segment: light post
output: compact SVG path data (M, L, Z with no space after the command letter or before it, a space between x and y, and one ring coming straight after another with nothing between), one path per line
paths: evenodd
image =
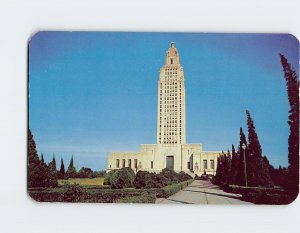
M243 158L244 156L244 172L245 180L246 188L248 186L247 181L246 165L246 158L245 154L246 146L244 142L242 145L242 149L244 150Z

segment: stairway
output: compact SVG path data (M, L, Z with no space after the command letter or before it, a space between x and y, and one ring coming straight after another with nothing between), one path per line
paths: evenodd
M189 170L185 170L184 172L191 176L193 178L195 178L195 174Z

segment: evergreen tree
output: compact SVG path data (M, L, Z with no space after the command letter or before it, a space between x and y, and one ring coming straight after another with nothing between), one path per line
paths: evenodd
M232 161L229 179L229 184L237 184L236 180L237 180L238 167L239 163L239 157L235 150L235 148L233 144L232 145Z
M227 154L223 152L219 155L215 179L219 185L227 185L229 180L231 163L231 156L229 150Z
M52 160L48 165L48 166L52 171L56 171L56 163L55 156L53 153L53 157Z
M72 155L69 166L66 173L66 177L67 179L70 178L76 178L76 170L74 166L73 157L73 155Z
M41 153L41 161L44 165L45 164L44 160L43 153Z
M264 162L262 156L262 151L261 147L255 128L254 123L248 110L246 110L247 119L248 133L248 142L249 140L248 148L248 152L247 171L247 177L249 186L273 186L273 183L270 176L269 168Z
M281 63L283 67L284 75L286 82L287 89L288 99L290 106L289 116L288 119L288 123L290 127L290 133L288 141L288 160L289 164L288 169L288 178L286 183L286 187L297 195L299 190L299 81L296 73L288 62L288 60L280 53Z
M53 176L51 173L49 168L39 159L36 149L36 145L31 132L29 128L28 133L28 187L53 187L57 186L57 177Z
M237 165L237 173L235 183L236 184L240 186L244 186L246 185L245 174L245 164L244 164L246 161L246 172L247 170L247 156L248 158L247 142L246 137L243 131L242 127L240 127L240 141L237 155L239 159L238 158ZM243 144L247 146L246 147L245 151L244 150L242 147ZM244 162L244 157L245 159L245 161ZM245 154L245 156L244 156L244 152Z
M224 179L225 178L224 182L225 184L229 184L231 172L232 163L232 159L231 154L228 148L227 154L225 156L225 175Z
M217 159L217 164L216 173L215 178L214 176L216 182L218 183L220 182L221 174L222 165L221 162L221 155L220 153Z
M65 169L63 160L61 157L61 164L59 173L59 177L60 179L64 179L65 175Z

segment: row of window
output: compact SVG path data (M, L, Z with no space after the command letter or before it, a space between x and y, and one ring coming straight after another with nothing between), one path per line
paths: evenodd
M136 159L134 159L134 168L137 169L138 167L138 160ZM116 168L120 168L120 159L116 159ZM128 159L127 167L131 168L132 167L131 163L131 159ZM125 159L122 159L122 168L125 168L126 164L125 165L126 161ZM153 162L152 160L150 165L151 169L153 169ZM139 166L141 167L141 162L139 162Z
M203 169L208 169L208 164L207 163L208 161L207 160L203 160ZM215 167L214 160L210 160L210 169L215 169Z

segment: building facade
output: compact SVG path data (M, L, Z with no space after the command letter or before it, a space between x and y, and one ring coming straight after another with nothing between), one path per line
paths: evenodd
M217 158L221 152L217 151L206 152L202 150L202 144L186 144L186 110L184 73L183 68L180 64L180 59L178 51L173 41L166 54L166 58L164 66L160 70L160 75L158 83L157 136L157 144L142 144L139 152L113 152L109 153L107 167L107 171L118 169L124 167L130 167L135 171L141 170L159 173L163 168L168 168L178 172L183 171L191 175L195 174L200 175L204 173L209 174L216 174Z

